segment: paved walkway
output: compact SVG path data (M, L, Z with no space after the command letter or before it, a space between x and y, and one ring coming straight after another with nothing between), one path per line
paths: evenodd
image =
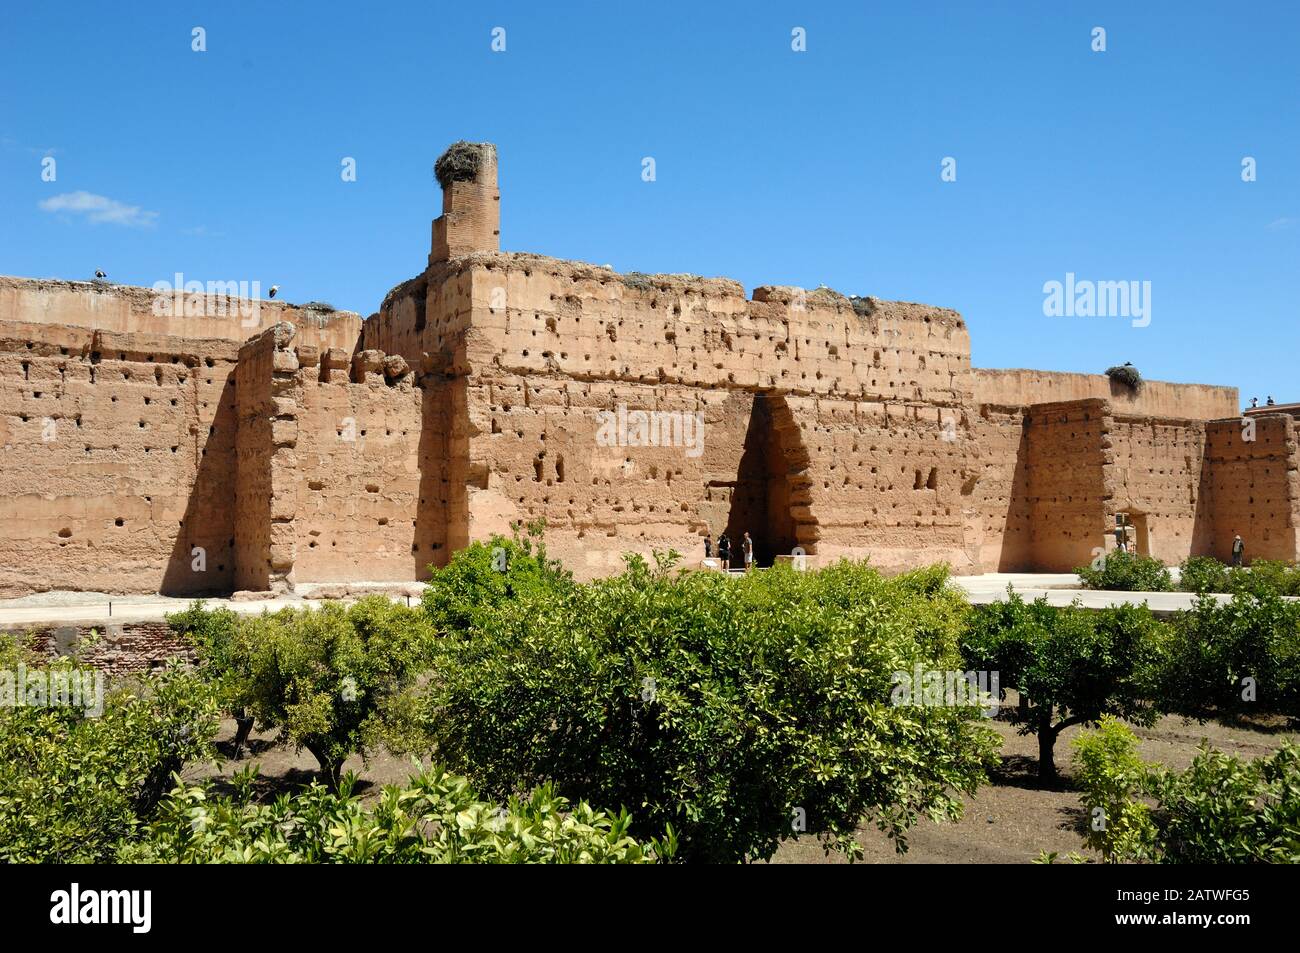
M190 597L181 598L150 595L117 595L61 592L40 594L16 599L0 600L0 631L22 630L35 625L45 626L56 625L99 626L164 621L167 614L182 611L195 600ZM303 608L323 605L325 600L310 598L314 590L327 587L323 585L300 588L300 594L287 598L240 600L210 598L203 600L208 608L225 607L239 614L259 614L265 611L273 612L286 607ZM400 587L408 589L421 584L402 583ZM394 594L393 599L403 599L407 597ZM410 597L410 604L416 603L416 597ZM338 584L328 584L330 588L338 588Z
M183 610L193 599L143 595L115 596L99 593L45 593L18 599L0 600L0 631L22 630L32 626L68 625L95 626L163 621L166 614ZM1196 596L1181 592L1114 592L1082 589L1075 574L990 573L980 576L955 576L952 581L966 592L973 604L987 604L1005 598L1008 585L1028 601L1044 596L1051 605L1065 606L1077 601L1087 608L1104 608L1127 603L1148 605L1158 615L1190 608ZM313 592L327 585L303 586L295 597L258 600L205 599L209 608L226 607L240 614L256 614L288 607L322 606L323 600L311 598ZM420 584L403 583L407 589ZM1229 596L1214 597L1225 602ZM394 594L395 600L408 598ZM380 585L360 583L353 586Z
M973 604L987 604L1006 598L1008 584L1027 601L1043 597L1053 606L1068 606L1077 600L1084 607L1097 609L1126 604L1146 604L1154 613L1162 615L1190 608L1196 597L1194 593L1178 592L1135 592L1091 590L1082 588L1079 578L1073 574L1030 574L992 573L978 576L961 576L953 578L953 582L966 591ZM1216 594L1218 601L1228 601L1230 597Z

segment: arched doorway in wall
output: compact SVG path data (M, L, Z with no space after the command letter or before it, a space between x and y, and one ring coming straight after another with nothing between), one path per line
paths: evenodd
M741 542L747 530L753 539L755 564L760 567L772 566L777 556L790 555L798 545L809 555L815 554L816 521L811 512L811 485L807 476L809 457L790 409L783 395L759 391L753 395L741 454L738 463L725 530L731 542L733 551L732 567L742 567Z

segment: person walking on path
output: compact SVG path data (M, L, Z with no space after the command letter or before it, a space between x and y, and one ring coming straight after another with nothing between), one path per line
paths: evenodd
M1231 550L1233 567L1242 567L1244 554L1244 542L1242 538L1239 534L1235 534L1234 537Z
M752 569L753 559L753 542L748 530L743 533L742 546L742 551L745 571L748 572Z
M729 570L730 550L730 541L724 531L718 538L717 547L717 551L721 566L724 572Z

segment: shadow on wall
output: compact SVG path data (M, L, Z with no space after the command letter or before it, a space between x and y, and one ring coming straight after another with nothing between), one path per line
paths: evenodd
M762 567L772 565L777 555L789 555L798 543L793 506L792 476L802 458L805 468L807 455L800 442L797 447L785 448L777 423L778 415L791 416L784 397L774 394L754 393L726 529L735 554L733 564L741 565L740 547L744 532L748 531L753 539L755 564Z
M413 579L424 580L429 577L430 566L441 567L447 564L450 554L447 544L449 472L448 436L446 400L450 399L446 382L428 381L423 388L422 411L418 453L420 475L413 547Z
M234 577L235 546L236 440L237 423L235 377L232 371L223 389L214 417L217 429L206 442L201 432L192 433L193 443L187 448L195 455L196 475L187 500L184 516L158 590L163 595L192 596L225 594L232 589ZM194 553L194 547L201 547L201 554Z
M1029 433L1022 426L1016 451L1011 482L1008 491L1008 510L1003 528L1002 543L996 572L1029 572L1034 570L1032 539L1033 525L1029 485L1028 453Z
M1208 434L1205 455L1202 461L1193 509L1193 523L1189 543L1191 555L1214 555L1214 535L1216 531L1211 506L1211 491L1213 476L1208 453Z

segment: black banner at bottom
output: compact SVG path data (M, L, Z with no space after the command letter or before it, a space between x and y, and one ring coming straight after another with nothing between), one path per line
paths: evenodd
M593 869L506 870L465 867L237 867L11 867L0 869L0 904L17 936L46 931L82 940L94 937L128 944L242 935L265 939L345 941L427 936L431 918L446 923L447 914L497 933L526 934L562 915L570 929L609 929L612 920L666 925L702 922L739 932L766 931L776 922L817 920L833 930L836 921L861 927L909 921L909 931L934 927L940 936L959 922L1005 923L1017 933L1042 928L1079 937L1135 932L1181 936L1194 930L1226 940L1246 929L1278 929L1292 920L1299 881L1295 867L1247 867L891 865L817 868L773 867L766 872L684 867L661 871Z

